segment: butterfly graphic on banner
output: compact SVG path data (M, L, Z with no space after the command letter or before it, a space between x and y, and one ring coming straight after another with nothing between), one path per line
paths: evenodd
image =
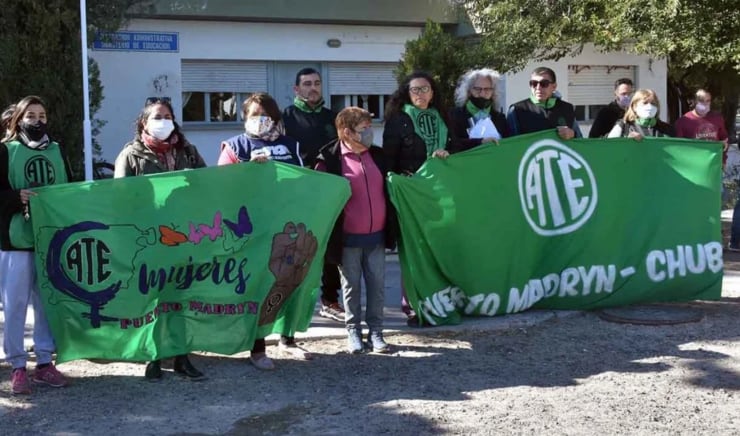
M244 238L252 233L253 229L253 225L246 206L241 206L238 211L236 221L232 221L223 217L222 211L215 212L213 219L210 223L199 223L189 222L189 233L180 232L173 223L171 226L163 225L158 226L160 234L159 242L164 245L173 247L190 242L197 245L201 243L205 238L213 242L220 238L227 238L231 241L228 245L233 245L234 240L238 240ZM230 233L228 236L225 234L223 226L224 224Z

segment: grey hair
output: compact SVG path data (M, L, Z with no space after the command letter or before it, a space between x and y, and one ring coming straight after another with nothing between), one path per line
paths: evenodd
M481 68L483 69L470 70L461 76L457 87L455 91L455 104L460 107L465 105L468 99L470 89L475 81L481 77L485 77L490 80L494 89L493 96L493 101L496 102L497 94L496 90L500 79L500 74L495 70L488 68Z

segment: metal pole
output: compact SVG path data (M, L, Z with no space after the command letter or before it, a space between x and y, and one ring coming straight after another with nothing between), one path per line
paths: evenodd
M87 31L86 0L80 0L80 15L81 23L80 28L81 32L82 60L83 98L83 102L84 106L83 111L84 116L83 121L83 129L84 145L83 149L85 168L85 180L89 181L93 179L93 161L90 113L89 92L88 50Z

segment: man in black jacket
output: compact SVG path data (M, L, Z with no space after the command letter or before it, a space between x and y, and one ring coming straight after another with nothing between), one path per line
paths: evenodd
M324 100L322 94L322 83L320 73L312 68L303 68L296 75L294 89L295 95L294 104L284 109L282 117L287 136L291 137L299 142L299 150L305 167L314 168L319 151L322 147L337 138L335 123L336 114L329 109L324 107ZM343 323L345 319L345 313L339 302L339 291L341 287L338 269L336 265L325 263L323 268L321 302L322 307L319 314L324 317Z
M560 99L555 93L557 86L555 71L546 67L539 67L532 72L529 84L531 93L529 98L518 102L511 105L507 114L507 121L510 133L516 135L552 129L557 129L558 136L563 140L567 140L577 137L582 137L575 115L575 111L573 105Z
M630 105L633 92L633 83L631 79L627 78L620 78L615 82L614 89L615 99L599 112L596 117L589 133L589 138L594 138L605 137L612 129L617 121L623 118L626 110Z

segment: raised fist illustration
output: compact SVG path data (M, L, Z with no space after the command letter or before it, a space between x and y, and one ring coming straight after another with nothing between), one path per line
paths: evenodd
M311 231L306 231L306 227L302 222L297 225L292 222L288 222L281 233L277 233L273 237L271 252L269 263L269 268L275 277L276 281L262 303L260 311L259 326L274 322L280 309L284 303L303 281L307 274L317 250L317 240Z

